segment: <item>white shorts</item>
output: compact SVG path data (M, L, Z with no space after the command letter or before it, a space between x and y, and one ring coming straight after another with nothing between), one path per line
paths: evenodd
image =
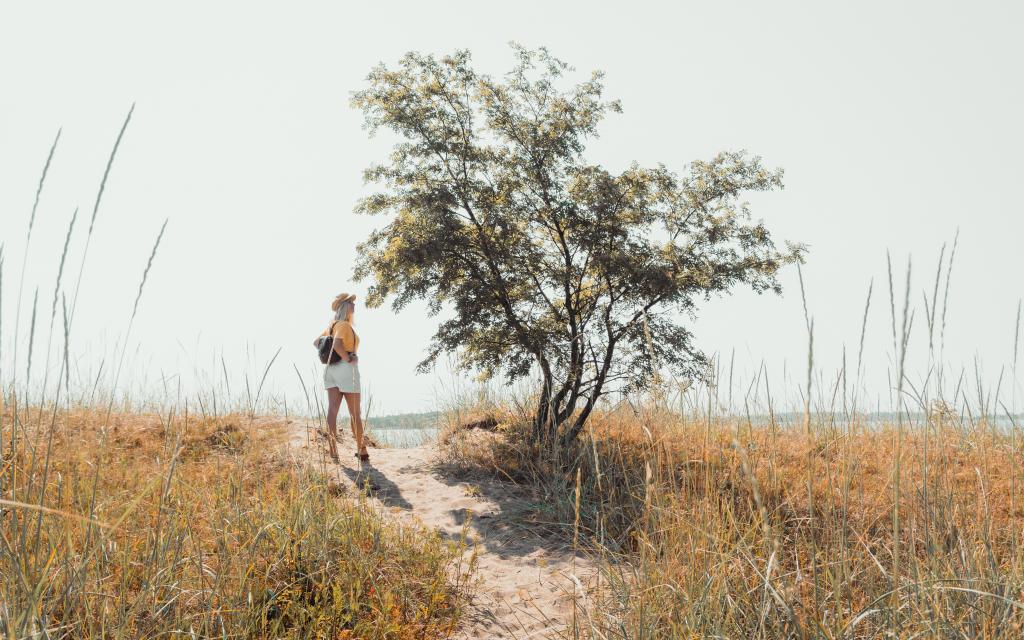
M343 393L360 393L360 377L357 363L349 363L344 361L340 361L325 367L324 382L325 389L336 388Z

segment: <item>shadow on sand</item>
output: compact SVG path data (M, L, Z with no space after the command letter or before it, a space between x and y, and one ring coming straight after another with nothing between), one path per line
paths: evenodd
M404 510L412 510L413 505L404 498L398 485L390 479L381 471L375 468L371 462L362 462L358 470L345 466L341 467L345 474L359 490L364 490L368 486L370 494L387 506L400 508Z
M448 540L461 541L467 521L472 535L488 551L504 559L530 556L542 550L550 559L573 555L571 526L563 525L554 510L554 499L539 494L537 490L492 477L468 477L449 468L422 461L396 469L380 469L371 462L358 463L358 469L344 464L339 467L358 490L365 490L387 507L396 507L406 511L415 511L415 506L403 495L401 483L408 489L410 480L419 474L428 475L446 486L458 489L458 497L437 495L427 499L452 500L452 508L447 510L448 523L434 523L440 536Z
M560 524L551 507L551 501L524 487L511 482L494 478L478 477L467 479L463 475L441 467L434 467L432 475L446 485L460 487L472 492L491 507L474 510L463 508L452 509L448 512L454 524L461 528L470 517L470 524L481 537L481 543L486 549L502 558L530 556L538 551L544 551L547 556L572 556L572 529ZM459 537L441 532L444 537L454 539Z

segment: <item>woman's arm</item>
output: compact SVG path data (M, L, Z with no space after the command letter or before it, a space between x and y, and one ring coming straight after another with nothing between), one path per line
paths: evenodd
M333 347L335 351L341 358L350 363L354 361L354 352L352 351L355 347L355 336L351 326L346 322L337 324L333 334L334 338Z
M343 340L339 337L335 337L333 343L333 349L344 361L349 363L354 362L356 358L356 354L346 350Z

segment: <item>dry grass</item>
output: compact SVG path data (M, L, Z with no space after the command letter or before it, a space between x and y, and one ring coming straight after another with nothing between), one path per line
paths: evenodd
M449 472L457 476L470 477L477 474L494 475L513 480L530 480L532 476L521 474L532 469L530 452L524 448L524 439L518 435L519 426L524 422L524 417L509 409L489 403L478 403L452 409L443 413L438 438L440 461ZM486 424L486 428L478 427Z
M598 638L673 638L696 637L759 638L1018 638L1024 634L1024 496L1019 493L1024 450L1012 434L981 422L968 425L949 415L931 415L925 424L868 426L793 428L721 419L684 418L670 412L622 410L596 415L579 447L556 462L532 462L520 429L510 424L502 437L454 435L447 450L465 469L501 469L502 475L551 487L546 494L563 497L548 506L563 524L575 522L575 469L581 473L579 522L604 568L602 588L582 607L575 634Z
M245 374L246 400L230 397L228 368L221 358L225 386L197 392L202 417L178 408L152 415L114 407L130 407L137 399L119 395L136 382L122 379L134 321L167 224L160 229L140 278L131 312L118 323L116 307L100 310L105 321L121 330L114 357L84 379L73 366L74 321L94 227L122 139L132 118L133 105L117 134L95 197L76 276L64 277L69 247L75 239L77 210L69 224L52 291L48 330L37 287L30 312L21 312L37 209L60 133L47 156L31 211L15 298L5 289L4 246L0 243L0 305L14 303L14 330L0 324L0 636L6 640L45 638L432 638L448 636L456 626L465 594L461 548L432 534L387 520L359 499L345 498L321 475L284 457L285 421L255 418L272 358L252 388ZM244 414L222 415L215 407L245 406ZM155 403L167 408L173 401L166 387ZM204 397L217 415L207 415Z
M459 549L435 536L387 521L361 501L333 496L325 479L288 461L281 451L286 425L280 419L255 419L237 415L212 418L179 415L113 414L108 421L103 410L77 409L52 415L33 406L14 413L9 405L2 422L3 463L0 476L3 498L24 505L0 510L0 635L5 638L222 637L291 638L432 638L449 636L458 621L462 599Z

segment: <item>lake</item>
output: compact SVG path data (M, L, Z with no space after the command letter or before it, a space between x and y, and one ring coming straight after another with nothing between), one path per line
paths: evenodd
M390 447L401 448L415 447L432 442L436 439L438 431L436 428L382 428L372 427L367 431L370 435L383 445Z

